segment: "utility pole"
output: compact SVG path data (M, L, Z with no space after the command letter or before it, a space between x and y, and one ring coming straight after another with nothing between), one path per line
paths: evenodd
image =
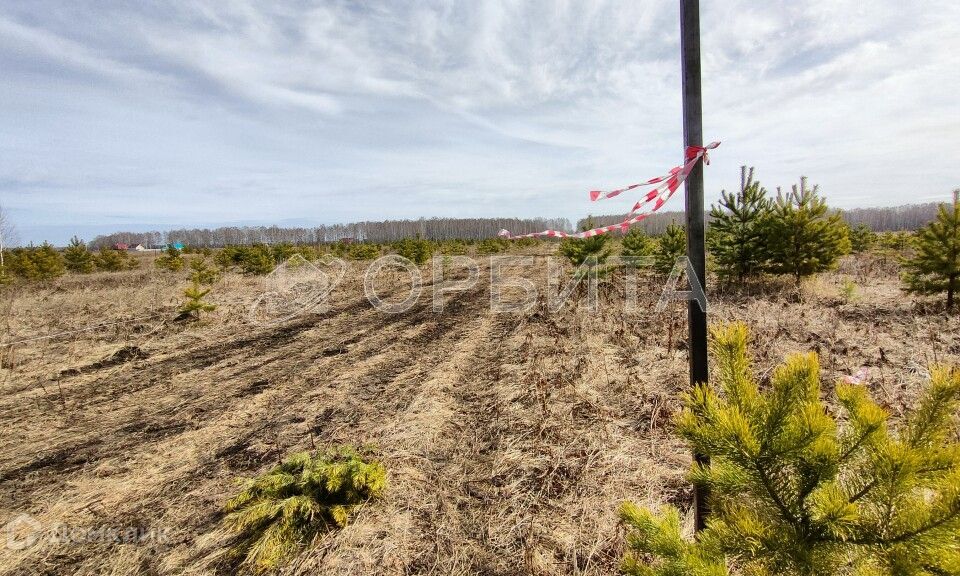
M703 146L699 14L699 0L680 0L684 142L685 146ZM685 197L687 256L700 284L706 294L705 269L705 240L703 162L698 162L685 180ZM691 387L707 382L708 374L707 351L707 315L696 300L692 299L688 301L689 347L689 374ZM694 486L695 531L703 530L709 510L707 490ZM710 462L705 455L694 454L695 461L703 465Z

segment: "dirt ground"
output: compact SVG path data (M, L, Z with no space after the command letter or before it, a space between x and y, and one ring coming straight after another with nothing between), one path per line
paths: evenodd
M687 382L686 307L678 302L656 317L652 307L663 286L647 274L639 278L640 309L623 310L623 279L615 275L601 290L599 310L589 311L582 297L551 313L542 298L529 311L492 313L488 265L482 265L477 286L448 296L442 314L431 309L430 267L423 269L427 286L415 306L400 314L386 314L373 308L363 294L360 264L354 263L321 312L311 311L273 327L252 324L247 311L262 289L262 279L226 274L209 297L219 308L198 323L174 321L185 277L144 266L138 271L63 278L49 285L7 288L0 296L3 342L36 338L4 349L0 380L0 524L28 513L37 526L30 546L0 546L0 574L230 574L221 556L231 537L218 527L236 478L262 473L288 453L338 443L372 445L390 472L386 498L365 506L347 529L317 538L284 572L291 574L615 574L624 549L616 509L626 498L652 506L668 502L688 507L692 494L684 477L691 458L668 426ZM895 414L909 404L932 361L960 363L960 317L945 315L939 302L902 295L894 266L868 257L848 258L838 271L807 282L799 292L788 283L710 293L710 321L744 320L752 329L755 369L764 378L787 352L819 351L827 394L838 377L867 367L871 391ZM163 535L130 544L94 540L55 542L48 536L62 524L74 530L135 527ZM406 294L406 275L381 275L377 291L398 300ZM538 265L510 272L532 277L542 293L546 288Z

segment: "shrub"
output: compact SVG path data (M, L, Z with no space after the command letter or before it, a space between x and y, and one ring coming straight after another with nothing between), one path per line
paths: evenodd
M418 265L421 265L429 261L432 255L432 247L428 241L424 240L418 236L413 239L408 238L401 241L396 244L396 251L398 255L408 259Z
M852 253L862 253L871 249L877 242L878 236L870 227L863 223L861 223L849 229L849 235Z
M888 250L901 251L909 247L913 236L912 232L906 231L889 231L878 233L877 238L878 242L881 247Z
M494 254L503 252L509 249L510 243L512 241L499 238L486 238L479 242L477 249L477 253L483 255Z
M158 268L174 272L178 272L182 270L184 266L184 261L180 250L171 245L167 249L164 255L162 255L155 260L155 264Z
M643 259L653 254L656 247L656 243L644 233L642 229L635 226L629 230L622 242L622 246L621 257L624 263L630 266L636 266L640 264Z
M841 285L841 294L842 300L846 303L853 302L857 297L857 286L851 279L844 279Z
M125 251L102 247L94 258L94 262L98 270L113 272L136 268L139 263Z
M946 306L949 311L954 307L954 297L960 286L960 189L954 192L954 202L952 206L942 204L939 208L937 218L918 232L916 242L916 254L905 262L906 272L903 277L908 292L923 294L935 294L946 293Z
M242 270L245 274L256 275L265 275L273 271L276 266L276 262L272 256L270 248L265 245L254 245L256 246L244 247L241 258L241 266Z
M16 248L11 251L8 260L8 265L12 274L28 280L49 280L62 276L65 272L65 263L62 255L49 243L44 242L40 247Z
M443 241L438 244L438 251L445 255L466 255L468 247L464 241L458 240L449 240L447 241Z
M764 229L771 211L771 203L766 195L766 191L758 182L753 180L754 169L741 166L741 189L736 195L722 190L719 205L712 205L710 211L712 220L707 231L707 244L717 268L718 275L725 281L735 280L740 281L761 271L765 262L764 253L765 244Z
M313 456L308 453L295 454L262 476L242 481L242 491L227 503L225 524L240 536L232 551L234 557L242 558L245 566L259 572L269 571L277 567L295 553L314 536L321 531L344 527L358 507L370 500L381 496L386 486L386 470L380 462L372 461L350 448L338 448Z
M846 226L839 213L830 214L824 199L819 196L819 187L808 188L806 178L802 176L799 188L795 184L791 193L780 193L774 204L770 218L766 219L764 242L768 271L778 274L790 274L799 285L801 278L833 268L840 256L851 251Z
M591 270L605 264L611 253L611 249L608 245L610 237L604 233L586 238L565 238L561 240L559 248L560 253L569 260L576 269L585 263ZM582 225L582 231L590 230L596 227L591 217Z
M620 512L629 529L626 574L669 575L779 574L784 575L871 574L956 574L960 566L960 444L956 439L955 416L960 403L960 371L940 366L931 370L931 383L914 410L897 426L890 425L888 412L871 400L862 382L838 383L835 390L839 413L820 399L819 366L815 353L791 355L772 375L769 385L762 387L751 374L746 352L747 330L741 323L713 330L712 352L716 360L715 385L698 385L685 399L685 408L677 419L677 427L694 452L710 456L710 464L694 467L691 478L708 490L711 512L706 527L692 542L681 538L678 510L671 507L657 515L627 502Z
M516 247L523 248L537 246L541 244L542 240L536 237L524 237L512 241Z
M686 254L686 237L684 228L674 223L670 223L667 227L664 234L660 237L658 245L654 253L654 269L661 274L669 273L675 265L678 259Z
M369 243L357 243L349 246L349 248L346 253L346 257L352 260L374 260L380 256L380 248L378 245Z
M76 236L71 238L70 243L63 253L65 266L70 272L84 274L93 272L95 269L95 261L94 257L87 248L86 244Z
M269 248L270 250L273 262L277 263L285 261L295 254L300 253L295 247L287 243L274 244Z

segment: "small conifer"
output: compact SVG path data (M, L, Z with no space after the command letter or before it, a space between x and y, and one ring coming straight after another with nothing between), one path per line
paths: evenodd
M907 574L927 575L956 574L960 571L960 443L957 439L957 411L960 406L960 370L946 367L931 368L930 384L914 409L894 425L888 412L872 400L862 382L843 382L836 384L836 409L821 400L819 365L815 353L793 354L771 375L769 384L762 386L752 373L747 354L747 329L742 323L713 329L711 349L716 362L714 383L698 385L685 399L685 407L676 420L679 431L694 452L710 457L710 464L693 467L692 480L708 489L710 512L706 528L690 541L681 536L679 512L671 506L658 515L627 502L620 512L629 529L625 573L646 576L754 574L760 575Z
M63 253L66 268L71 272L83 274L90 273L95 270L95 261L94 257L87 248L86 244L76 236L72 237L68 246Z
M851 250L846 226L839 213L830 213L825 201L819 194L819 187L808 188L806 177L801 177L800 187L794 185L790 193L779 192L770 217L765 219L764 234L764 243L768 270L773 273L792 275L798 284L802 278L833 268L840 257Z
M942 204L939 208L936 219L918 232L915 242L916 252L914 256L906 261L906 272L904 278L908 292L923 294L935 294L946 293L946 304L948 311L954 308L955 296L960 286L960 190L955 190L953 206Z
M210 293L211 289L203 289L198 282L194 282L183 292L186 299L185 303L181 306L180 311L181 315L186 317L188 316L198 320L203 312L209 312L216 309L216 305L207 302L203 299Z
M710 215L712 219L707 234L707 244L717 268L718 275L725 281L735 280L740 281L761 271L763 267L765 242L764 227L771 211L771 201L766 197L767 192L754 177L754 169L741 166L741 190L735 194L722 191L719 205L711 205Z
M643 230L638 226L633 226L624 237L622 243L622 247L621 258L626 265L631 266L636 266L642 263L644 259L652 255L657 243L645 234Z
M654 268L658 273L665 274L670 272L674 267L678 259L686 254L687 248L685 229L675 223L671 223L667 227L663 235L659 238L659 242L654 254Z

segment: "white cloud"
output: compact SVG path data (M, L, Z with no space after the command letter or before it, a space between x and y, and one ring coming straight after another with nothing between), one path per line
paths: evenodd
M547 2L513 1L398 3L275 3L186 0L156 6L42 3L0 8L0 64L12 70L0 90L0 122L15 129L0 149L0 194L21 194L15 205L24 219L55 220L72 211L89 219L107 210L141 210L122 199L131 182L154 182L153 189L176 200L149 203L158 220L214 218L224 203L209 196L214 189L236 213L220 220L302 217L357 219L461 213L468 206L488 215L580 215L593 208L583 200L584 189L645 179L669 167L680 155L680 112L677 7L673 2ZM916 6L893 0L780 0L762 3L734 0L702 4L705 136L724 140L707 175L710 190L736 186L739 163L755 164L767 187L791 184L803 171L839 206L895 204L949 192L955 182L960 120L955 94L960 82L960 4L935 0ZM38 199L41 191L58 209L48 211ZM191 215L181 211L185 198L197 206ZM57 192L72 187L84 191L80 196ZM367 202L348 201L359 193Z

